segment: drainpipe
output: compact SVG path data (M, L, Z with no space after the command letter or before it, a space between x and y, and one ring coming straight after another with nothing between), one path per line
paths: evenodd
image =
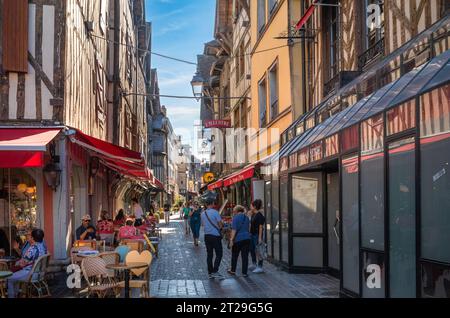
M114 58L113 79L114 82L113 87L113 143L119 145L119 115L120 95L119 88L120 82L119 71L120 41L120 0L114 0L114 47L113 60Z

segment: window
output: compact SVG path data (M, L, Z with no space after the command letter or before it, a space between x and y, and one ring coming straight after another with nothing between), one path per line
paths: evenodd
M342 252L343 266L342 271L343 287L349 290L359 294L359 223L358 202L359 198L358 173L359 168L358 163L358 156L350 156L342 159L342 166L341 170L342 180L342 236L343 243L342 246Z
M266 86L266 82L264 78L259 84L258 88L259 106L259 123L261 128L265 127L267 123L267 115L266 117L267 109L267 105Z
M278 0L268 0L268 2L269 14L272 15L275 10L276 6L277 8Z
M13 1L2 1L3 19L0 27L3 32L2 47L3 51L2 58L2 64L4 71L19 72L27 73L28 69L28 0L17 0Z
M257 21L258 35L261 34L262 31L266 23L266 0L257 0Z
M384 249L384 153L383 149L384 143L383 136L384 130L383 115L378 115L361 123L361 219L361 225L362 247L383 251Z
M244 76L245 74L245 64L246 56L245 54L246 52L243 40L237 51L236 62L236 66L235 70L236 74L236 85L238 85Z
M270 121L274 120L278 115L278 78L277 65L275 64L269 71L269 85L270 91L269 89L270 99Z
M443 262L450 263L450 249L447 244L450 240L450 197L449 195L450 183L450 103L449 99L450 93L450 85L446 85L422 96L420 100L420 121L421 185L421 249L422 253L421 257L426 259Z
M324 81L325 83L329 81L335 77L339 71L338 63L339 59L339 30L338 26L339 22L338 11L337 7L333 6L323 6L324 16L323 34L324 48L324 53L325 68ZM328 3L337 5L337 0L332 0Z

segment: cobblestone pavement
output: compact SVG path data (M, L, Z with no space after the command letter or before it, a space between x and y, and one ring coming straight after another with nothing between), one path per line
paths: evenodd
M339 281L331 276L319 274L315 275L305 274L290 274L269 263L264 264L265 273L259 274L254 274L249 271L249 278L242 277L240 266L241 260L238 261L237 276L230 276L226 271L230 268L231 252L224 246L224 253L219 272L226 278L222 280L215 279L211 280L207 278L206 255L206 249L203 243L203 235L201 231L200 246L194 246L192 236L184 234L183 221L173 216L168 226L163 222L159 225L163 232L159 248L159 257L153 259L150 280L151 296L158 298L332 298L339 297ZM49 282L53 297L82 297L77 290L69 290L66 286L66 274L62 273ZM134 290L130 296L138 298L138 291Z
M151 294L155 297L177 297L188 298L192 297L235 298L312 298L339 297L339 280L327 275L290 274L266 262L264 266L266 272L262 274L254 274L249 271L249 277L245 278L241 276L240 261L238 261L237 276L233 277L225 272L230 267L231 253L224 245L224 253L219 272L226 278L221 280L207 278L206 255L206 249L203 243L203 234L201 233L199 246L194 246L192 236L184 234L183 221L173 217L168 225L162 223L160 226L163 231L163 238L160 244L159 258L153 261L151 273Z

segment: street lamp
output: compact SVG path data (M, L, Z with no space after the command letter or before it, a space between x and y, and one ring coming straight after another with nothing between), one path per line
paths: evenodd
M59 186L60 182L61 170L57 165L53 163L49 163L44 167L43 172L48 185L50 187L55 191L58 186Z
M193 78L191 82L192 90L193 90L193 94L197 101L200 101L201 97L202 99L203 91L204 80L203 78L198 71L197 71Z

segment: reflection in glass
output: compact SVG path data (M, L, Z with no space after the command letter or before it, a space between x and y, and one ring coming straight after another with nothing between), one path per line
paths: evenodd
M359 198L358 175L358 156L352 156L343 159L341 168L342 182L342 237L343 277L343 287L348 290L353 292L359 294L359 223L358 202Z
M271 227L273 235L273 253L272 255L275 260L280 261L280 236L279 217L280 219L279 212L279 180L277 176L274 176L272 180L272 222Z
M287 263L289 256L289 237L288 233L289 229L288 218L288 175L280 177L280 214L281 236L282 249L281 251L282 261Z
M450 197L449 193L450 185L450 101L448 97L450 96L450 84L426 94L421 98L420 121L421 141L420 139L421 167L421 246L422 258L450 263L450 250L449 246L450 238Z
M450 298L450 266L444 266L436 264L428 263L423 262L421 266L421 288L422 286L421 295L422 297L431 298Z
M389 144L389 237L390 241L389 250L390 256L389 261L390 297L416 297L416 241L415 230L416 226L415 219L416 215L415 210L415 140L413 137Z
M319 171L314 173L301 173L292 176L292 209L293 233L323 233L322 212L322 175Z
M384 131L382 114L366 121L361 124L361 225L362 247L384 251L384 170L383 133Z

